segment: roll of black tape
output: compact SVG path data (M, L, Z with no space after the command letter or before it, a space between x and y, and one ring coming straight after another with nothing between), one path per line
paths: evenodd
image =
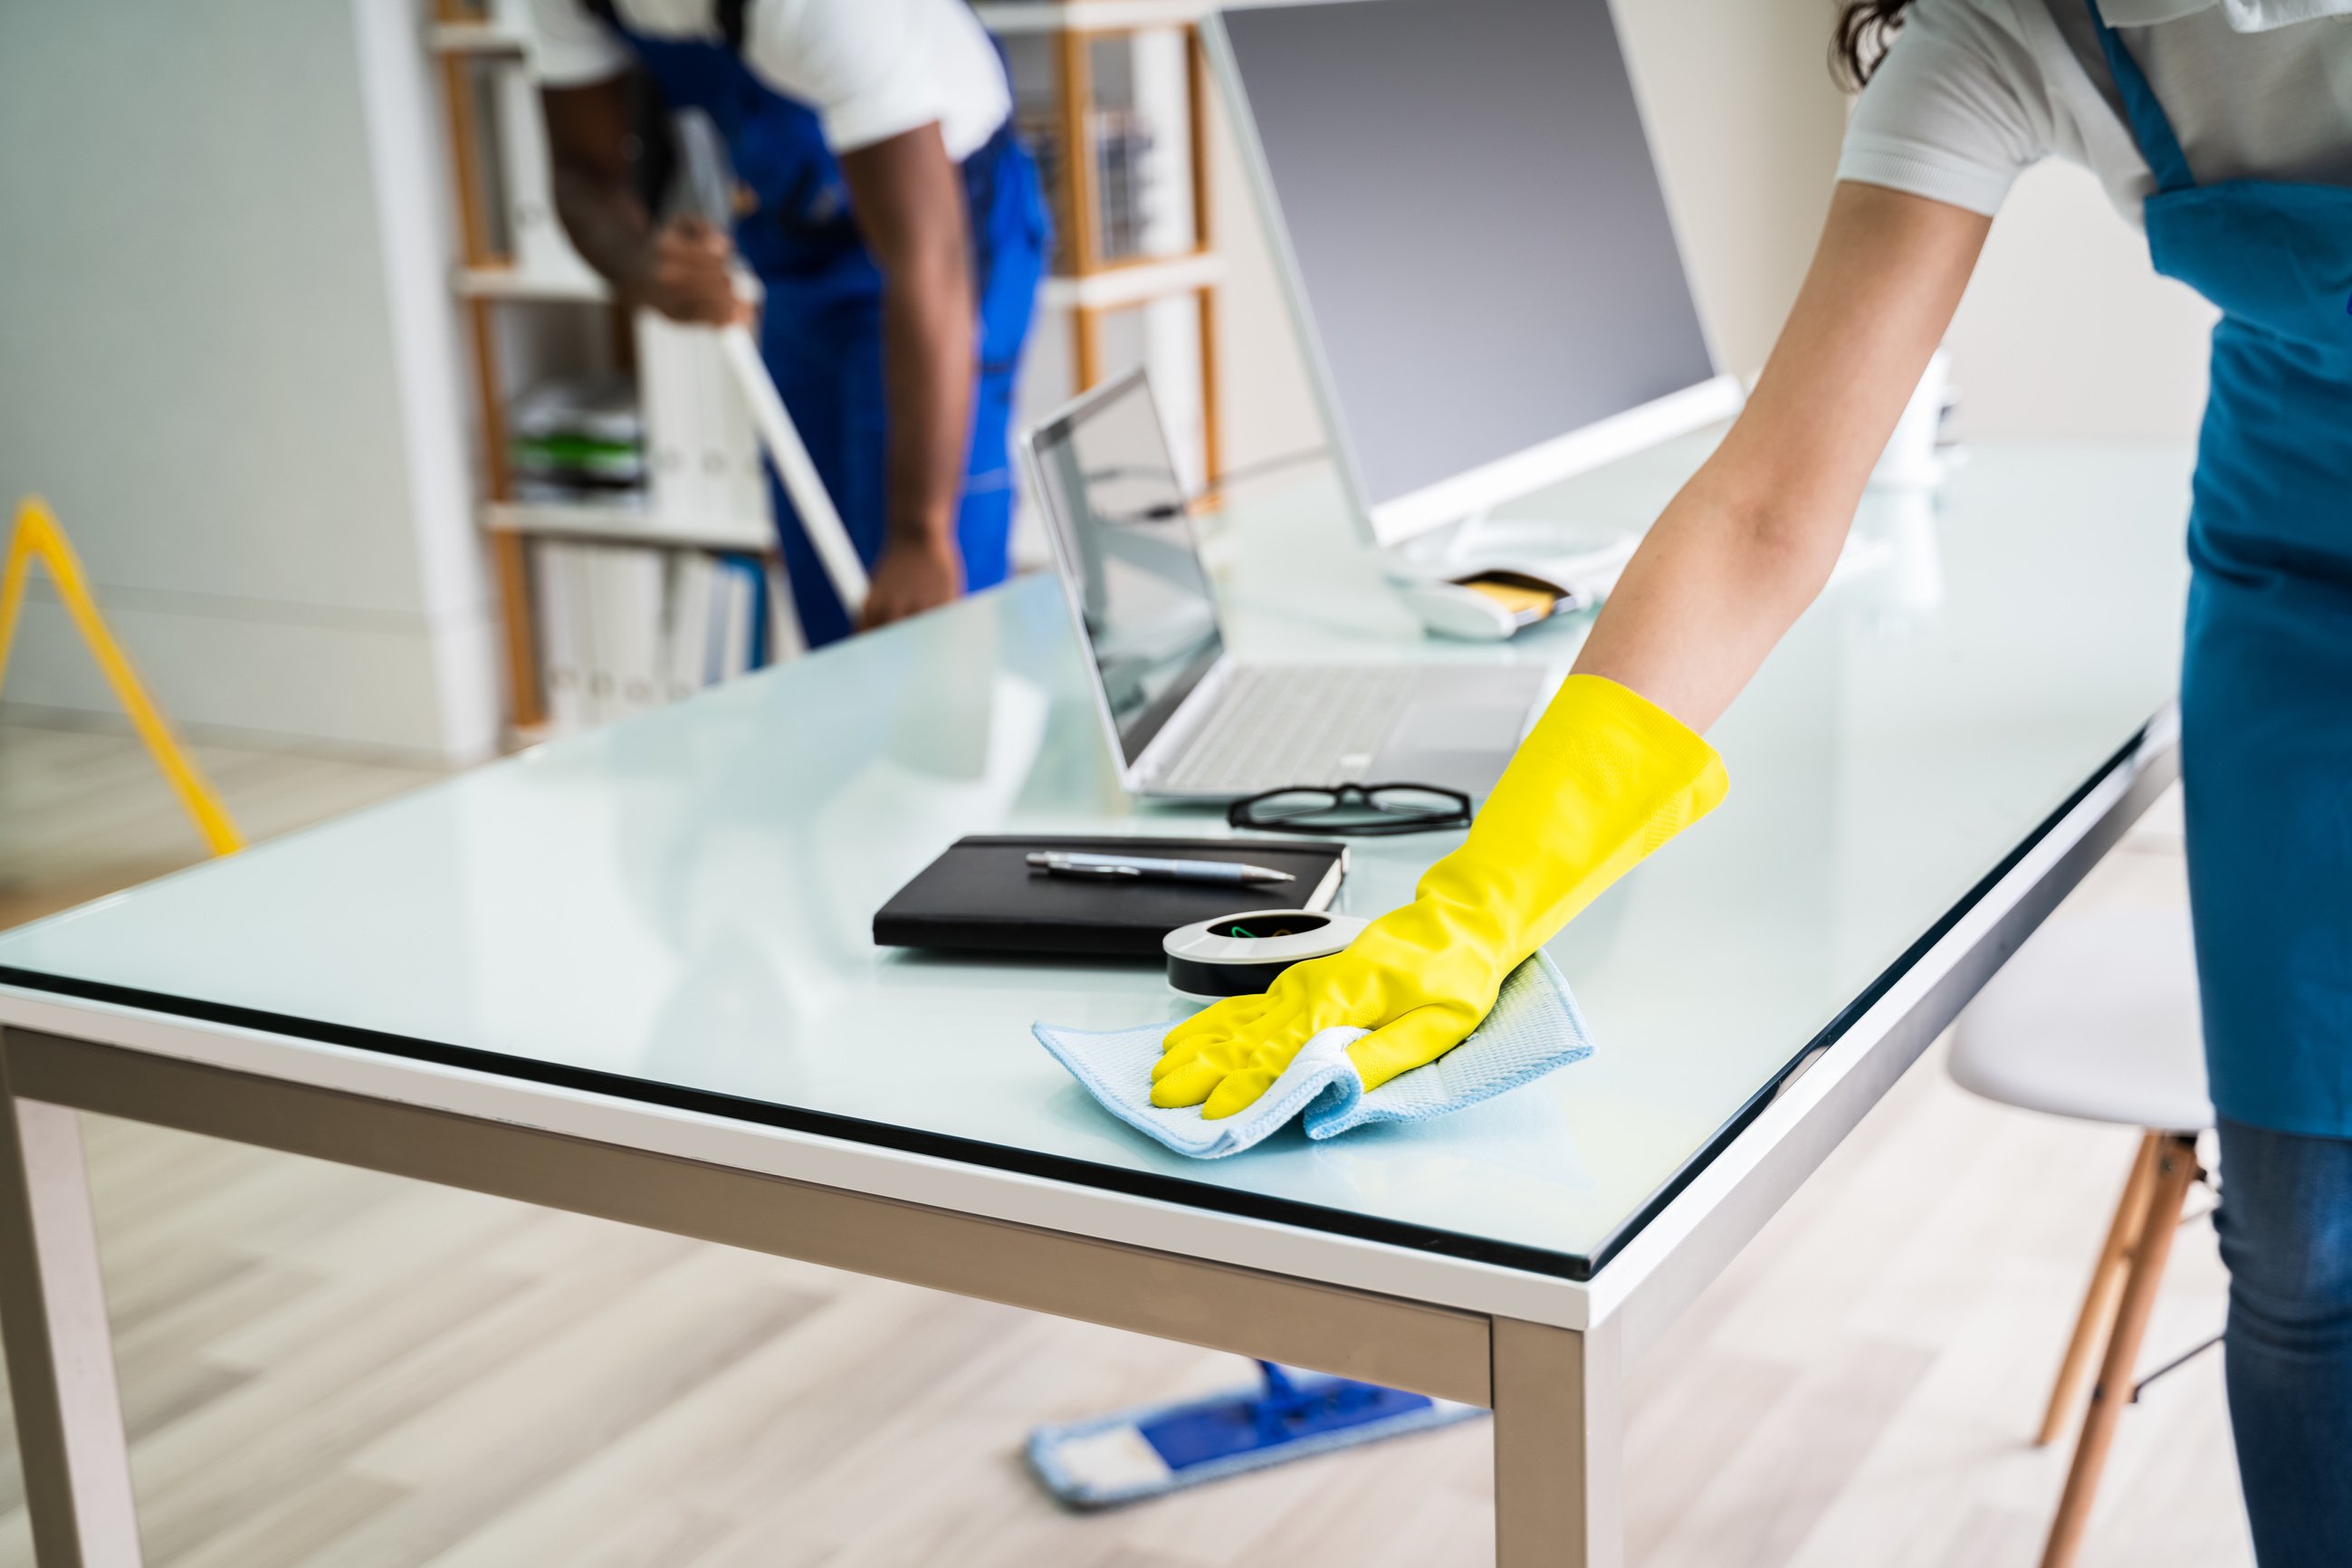
M1167 973L1171 985L1179 992L1192 996L1220 997L1263 993L1293 961L1243 964L1211 964L1172 956L1168 959Z
M1294 963L1341 951L1368 923L1355 917L1295 910L1270 910L1245 912L1192 924L1170 932L1163 942L1169 983L1178 993L1210 1000L1264 992L1281 973Z

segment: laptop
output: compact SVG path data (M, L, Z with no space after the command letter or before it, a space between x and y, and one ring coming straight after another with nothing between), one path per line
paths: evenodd
M1360 783L1433 784L1484 795L1516 749L1545 680L1539 668L1507 665L1258 665L1230 656L1169 441L1144 374L1139 370L1087 393L1022 437L1021 450L1087 660L1101 717L1126 789L1142 796L1223 801L1281 787Z

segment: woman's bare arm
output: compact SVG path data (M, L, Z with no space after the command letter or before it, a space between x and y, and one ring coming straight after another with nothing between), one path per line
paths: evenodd
M1875 461L1958 303L1991 223L1986 216L1877 186L1841 183L1804 286L1751 397L1721 446L1661 514L1601 615L1575 668L1633 689L1699 731L1712 725L1828 578Z

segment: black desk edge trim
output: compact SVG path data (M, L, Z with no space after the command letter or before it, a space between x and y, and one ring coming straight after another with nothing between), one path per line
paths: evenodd
M2106 779L2133 758L2145 742L2148 728L2145 725L1976 884L1969 892L1818 1032L1623 1224L1609 1234L1589 1258L1576 1258L1585 1271L1570 1277L1589 1279L1686 1188L1776 1099L1791 1076L1817 1054L1836 1044L1899 980L1905 976Z
M2137 752L2147 731L2143 728L1816 1035L1590 1256L1556 1252L1088 1162L541 1061L401 1035L0 965L0 982L25 989L385 1055L1030 1175L1575 1281L1587 1281L1667 1205L1771 1102L1793 1069L1814 1051L1835 1042L2105 779Z

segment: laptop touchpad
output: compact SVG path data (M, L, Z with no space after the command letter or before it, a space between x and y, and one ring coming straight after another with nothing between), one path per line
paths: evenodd
M1378 781L1429 783L1481 795L1491 788L1519 739L1528 710L1527 702L1422 699L1409 705L1374 766Z
M1391 736L1391 749L1437 752L1459 750L1508 750L1515 746L1528 705L1523 700L1485 701L1423 698L1410 703Z

